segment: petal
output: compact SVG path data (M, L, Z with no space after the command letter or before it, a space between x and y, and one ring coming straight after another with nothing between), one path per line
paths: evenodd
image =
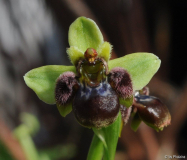
M61 115L64 117L71 112L72 108L72 101L76 92L79 87L78 81L76 80L76 76L74 72L73 72L67 71L69 72L64 72L64 73L60 75L56 81L55 94L55 98L57 107Z
M161 62L159 58L153 54L149 53L135 53L127 55L126 56L109 61L109 70L110 70L115 67L121 67L127 70L131 77L133 85L133 90L139 90L143 88L143 87L147 85L153 76L157 71L159 69L160 65Z
M74 66L70 66L54 65L48 65L50 66L45 66L37 68L34 69L26 73L24 77L25 82L27 85L29 87L36 93L39 98L40 99L46 103L51 104L55 104L55 88L56 80L59 76L61 74L64 72L68 71L72 71L75 72L76 70Z
M78 49L84 53L88 48L93 48L96 50L98 50L99 46L104 42L102 34L98 27L94 21L88 18L84 17L79 17L72 23L69 29L68 40L69 38L69 44L70 46L74 46L78 48Z
M132 81L130 76L128 72L124 69L120 67L116 67L114 68L110 71L110 72L108 76L108 81L112 88L115 90L119 97L124 98L122 99L131 98L133 94L133 90ZM126 107L128 107L127 105Z
M78 47L72 46L71 47L67 49L67 53L72 64L75 65L78 63L79 59L84 58L84 53L77 48Z
M71 102L73 99L76 92L79 87L79 86L78 82L76 78L76 74L73 72L67 71L60 75L56 81L55 94L56 105L57 104L58 104L62 106L63 106Z
M102 58L107 62L108 62L111 56L112 46L109 42L104 42L100 47L98 50L98 55Z

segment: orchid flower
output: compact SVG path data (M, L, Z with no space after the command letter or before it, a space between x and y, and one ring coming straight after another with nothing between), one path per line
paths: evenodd
M163 127L169 125L171 118L167 107L157 98L149 96L145 87L159 68L161 62L158 57L151 53L132 53L118 59L110 60L112 49L112 45L108 42L104 41L102 34L95 22L89 18L79 17L70 25L68 38L70 47L67 50L68 56L73 66L53 65L40 67L32 70L25 74L24 79L28 87L32 89L43 102L50 104L56 104L60 114L64 117L72 111L79 124L88 128L92 128L95 134L92 142L88 156L88 160L101 159L113 160L114 159L117 142L121 129L121 123L126 124L131 114L133 115L132 126L133 131L137 129L141 121L145 122L149 126L157 130L158 131L163 129Z

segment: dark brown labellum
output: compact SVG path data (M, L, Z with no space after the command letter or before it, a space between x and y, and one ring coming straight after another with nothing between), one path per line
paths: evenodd
M157 98L152 96L141 95L136 97L135 98L135 102L133 105L133 107L137 108L137 111L140 117L146 124L155 129L158 131L159 130L161 130L166 126L170 124L171 118L169 111L165 105Z
M76 118L79 123L84 126L89 128L96 127L94 128L99 128L106 127L111 124L115 121L118 115L120 106L119 103L118 95L116 93L112 88L108 82L107 77L108 70L108 66L107 64L102 58L98 57L96 51L93 49L89 48L85 53L85 59L83 59L79 61L77 66L78 78L80 85L80 87L75 96L73 102L73 111Z
M96 87L82 86L80 88L76 94L74 99L73 102L73 110L76 118L78 122L82 125L86 127L92 128L93 127L99 128L106 127L111 124L115 121L118 115L119 111L119 106L120 108L118 97L114 90L111 87L108 83L100 83L100 85Z

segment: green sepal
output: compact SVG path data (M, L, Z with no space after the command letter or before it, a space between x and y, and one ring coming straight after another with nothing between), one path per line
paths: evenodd
M104 58L105 61L108 62L111 56L112 46L109 42L104 42L100 47L98 50L98 53L99 57Z
M103 160L114 160L117 144L120 133L121 127L121 112L119 112L119 114L115 122L106 128L98 129L93 129L94 132L103 143L104 149L104 153Z
M54 65L47 65L49 66L44 66L31 70L25 74L24 78L25 82L27 85L29 87L36 93L39 98L40 99L46 103L51 104L55 104L55 90L56 80L60 75L61 74L67 71L71 71L76 73L76 70L74 66L70 66Z
M120 58L119 58L109 61L109 70L110 70L115 67L121 67L127 70L131 77L133 86L133 90L140 90L149 83L149 82L153 76L158 70L160 66L161 62L159 58L153 54L151 53L143 53L139 52L141 53L133 53Z
M97 50L104 41L103 42L103 37L101 32L96 23L92 20L88 18L84 17L79 17L70 25L68 37L69 41L70 48L72 46L78 47L77 48L84 53L88 48L92 48L96 50Z
M136 132L138 128L142 121L137 112L136 113L132 113L132 118L133 116L131 123L131 129L135 132Z
M70 103L68 104L67 104L63 106L62 105L56 104L59 112L60 112L61 116L64 117L72 111L72 104Z
M120 96L119 101L121 105L123 105L128 108L131 106L132 106L133 102L134 96L130 96L132 97L124 99L121 97Z
M67 53L72 64L75 65L77 64L78 60L81 60L79 59L84 58L84 53L77 48L78 47L72 46L71 47L67 49Z

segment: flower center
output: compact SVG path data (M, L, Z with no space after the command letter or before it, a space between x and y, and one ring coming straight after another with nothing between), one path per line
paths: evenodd
M91 48L88 48L84 54L85 59L90 63L94 63L95 60L98 55L98 54L95 49Z
M85 53L84 55L85 59L80 60L78 66L77 65L77 70L79 74L79 80L81 84L88 85L91 87L95 87L99 85L101 83L105 81L106 81L106 76L108 68L107 63L101 58L96 57L98 56L98 55L95 49L89 48L88 48Z

